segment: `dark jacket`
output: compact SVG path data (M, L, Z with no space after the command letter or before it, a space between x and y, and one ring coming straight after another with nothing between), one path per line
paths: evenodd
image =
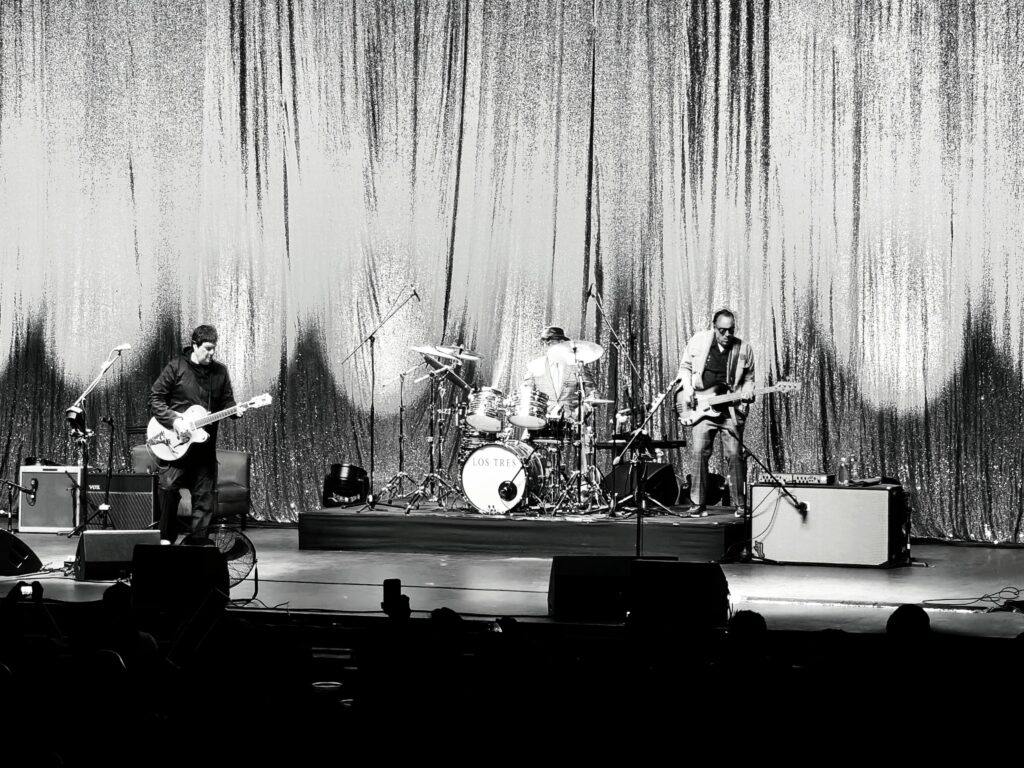
M167 364L151 388L149 400L150 412L164 428L173 428L174 420L192 405L200 405L210 412L220 411L236 405L228 371L223 364L213 361L208 365L198 365L190 362L191 347L186 347L182 354ZM212 439L216 438L218 423L206 427Z

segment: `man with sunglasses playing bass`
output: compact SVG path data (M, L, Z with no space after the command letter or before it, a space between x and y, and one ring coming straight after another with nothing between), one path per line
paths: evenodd
M690 517L706 517L708 466L716 435L721 433L723 449L728 463L731 495L737 517L743 517L746 504L745 492L746 464L741 442L749 405L754 399L755 377L754 354L749 344L736 336L735 316L730 310L722 308L714 313L711 329L697 332L686 344L677 374L681 383L676 394L676 412L683 426L692 426L691 453L694 465L690 493ZM709 395L735 393L741 396L735 403L699 414L699 401Z

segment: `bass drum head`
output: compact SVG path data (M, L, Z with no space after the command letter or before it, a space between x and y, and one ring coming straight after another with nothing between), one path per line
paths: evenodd
M504 443L496 443L480 446L470 453L461 469L461 479L463 494L476 509L486 514L501 514L513 510L521 503L543 474L543 466L539 457L534 456L531 448L517 440Z

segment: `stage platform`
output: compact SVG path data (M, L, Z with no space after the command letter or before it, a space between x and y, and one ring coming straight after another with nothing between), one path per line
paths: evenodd
M514 616L528 623L550 623L547 600L552 558L523 551L520 555L414 551L423 545L414 540L412 528L404 542L408 552L302 549L298 527L260 527L257 523L246 532L257 552L257 565L248 578L231 589L231 598L239 603L231 611L271 613L293 616L304 613L329 616L333 623L383 616L380 607L383 579L399 578L416 615L425 616L433 609L447 607L472 620L491 620L500 616ZM907 602L925 606L936 630L967 636L1010 638L1024 632L1024 612L994 611L1024 587L1024 547L929 543L913 545L911 566L878 568L727 562L721 565L728 582L732 610L749 609L763 613L771 629L798 632L837 628L860 633L883 632L892 609ZM42 581L46 598L63 602L98 601L111 582L79 582L61 572L64 564L74 558L78 539L54 534L20 534L20 538L39 556L48 572L30 577ZM623 522L622 547L606 554L630 555L635 553L628 522ZM0 593L6 594L18 577L1 577Z
M745 521L735 518L732 508L711 507L707 518L688 518L686 507L671 507L672 514L663 513L640 516L628 509L612 517L606 513L589 515L489 515L467 510L448 511L436 508L409 511L377 505L374 509L332 508L309 511L299 514L298 541L301 550L325 550L486 555L551 558L557 555L598 555L640 553L646 556L674 557L688 561L720 561L739 560L749 537Z

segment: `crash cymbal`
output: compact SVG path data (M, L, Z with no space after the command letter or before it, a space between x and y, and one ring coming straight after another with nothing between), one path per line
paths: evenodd
M437 357L444 357L449 359L459 361L458 357L448 351L449 348L430 345L426 346L415 346L411 347L412 350L424 355L431 355Z
M568 365L576 363L585 364L595 361L603 355L603 348L596 343L580 340L570 340L556 344L548 348L547 353L548 358L552 361Z

